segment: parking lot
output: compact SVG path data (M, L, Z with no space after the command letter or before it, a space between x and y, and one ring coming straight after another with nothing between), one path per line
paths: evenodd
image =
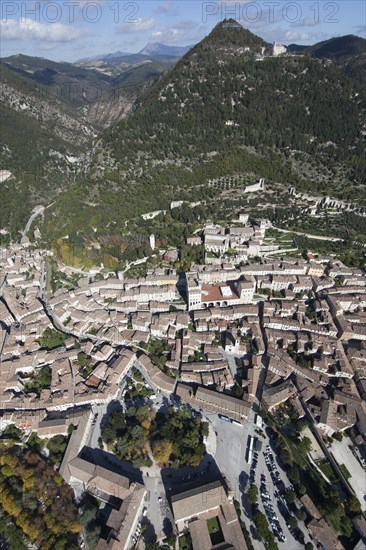
M277 512L275 508L276 504L273 499L277 498L277 507L282 509L283 514L287 512L286 501L283 494L281 494L279 488L273 491L273 498L269 491L269 485L276 488L281 482L280 474L276 466L273 454L270 451L270 447L267 445L266 449L263 453L268 470L270 474L270 482L268 482L268 475L261 473L260 476L260 492L262 504L273 533L279 542L283 543L287 541L287 537L282 526L281 526Z
M286 522L289 516L294 516L293 512L289 510L285 497L286 491L292 489L292 486L288 480L285 473L278 464L275 454L267 439L267 441L261 451L254 452L250 471L249 482L247 488L253 483L259 488L259 502L258 507L261 512L265 514L279 547L284 550L297 550L303 548L303 544L299 540L299 533L298 529L291 529ZM299 521L298 525L304 536L305 542L311 542L308 532L303 522Z
M231 423L224 422L215 414L206 413L206 417L209 421L216 439L216 443L214 457L221 471L227 478L232 488L235 492L236 497L239 501L240 496L239 485L239 477L242 472L248 469L248 465L245 460L245 455L248 433L254 433L254 423L252 419L240 426Z

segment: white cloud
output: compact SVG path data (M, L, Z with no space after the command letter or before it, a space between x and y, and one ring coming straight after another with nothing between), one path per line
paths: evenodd
M284 44L296 43L313 44L322 40L329 38L328 34L323 32L318 32L294 31L282 29L271 29L264 34L263 38L270 42L275 41Z
M2 40L19 40L24 41L31 40L49 42L69 42L74 41L87 34L84 30L57 23L47 25L45 24L30 20L17 21L13 19L9 19L6 21L0 21L0 28Z
M149 19L137 19L136 22L130 21L132 22L121 24L117 29L118 34L125 34L123 33L129 34L134 33L145 32L150 30L157 26L157 20L151 18Z
M318 20L314 17L306 17L308 18L304 18L299 21L294 23L294 26L299 27L311 27L320 24L320 20Z
M300 41L298 40L306 41L310 40L314 35L314 33L301 32L288 30L284 32L282 36L284 41Z
M155 10L155 12L173 15L177 15L178 13L177 5L170 0L167 0L160 3Z

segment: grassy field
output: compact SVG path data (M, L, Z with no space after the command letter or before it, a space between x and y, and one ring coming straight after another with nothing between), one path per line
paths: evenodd
M224 542L224 538L221 527L218 517L215 516L207 520L207 525L211 540L213 546L222 542Z

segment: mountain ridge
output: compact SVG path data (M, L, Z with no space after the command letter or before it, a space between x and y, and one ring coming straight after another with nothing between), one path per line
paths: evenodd
M345 35L340 37L335 37L315 44L307 48L306 52L316 57L321 58L333 59L338 61L346 59L351 57L360 55L366 52L366 39L353 35Z
M186 53L191 49L192 45L186 46L179 46L169 45L158 42L148 42L139 52L127 52L118 50L114 52L106 54L99 54L89 57L80 59L74 62L74 64L78 64L89 61L96 61L100 60L105 61L112 61L126 59L139 59L144 60L151 59L160 61L165 59L178 60Z
M97 239L107 242L123 233L126 220L151 210L167 209L171 200L211 200L218 192L207 184L210 178L242 173L254 178L261 177L282 185L291 184L308 191L325 192L331 185L343 194L355 180L360 183L365 173L361 152L366 150L361 130L365 121L365 111L360 109L366 96L359 83L349 78L337 67L324 61L301 55L284 57L261 56L268 44L262 39L229 21L217 27L158 80L140 100L132 117L111 126L100 136L90 171L64 194L46 214L44 231L53 242L65 233L77 243ZM329 173L323 183L308 176L317 170ZM305 164L312 163L316 168L304 172L298 166L298 157ZM98 206L97 210L88 208L91 201ZM90 233L90 219L96 232Z
M90 248L90 242L123 233L126 220L147 211L167 208L171 200L210 200L216 191L208 186L208 178L240 173L266 178L284 185L291 181L304 190L321 192L331 188L335 193L344 194L355 182L361 184L366 170L363 160L364 146L361 129L365 119L364 92L356 78L346 75L344 67L308 55L270 56L270 44L232 20L226 20L215 27L212 32L168 69L148 63L141 63L133 67L127 65L117 73L100 75L95 71L73 65L19 57L12 60L13 69L2 62L0 66L8 76L15 91L2 87L8 98L7 120L12 109L11 96L16 97L16 125L21 126L21 116L31 130L30 118L20 107L27 98L18 94L24 82L49 90L56 76L77 83L88 77L106 87L107 93L85 110L85 104L70 105L74 120L105 120L92 136L90 145L85 145L87 161L80 159L80 171L62 171L63 186L52 208L47 210L42 231L48 242L56 243L66 234L80 247ZM55 198L51 182L42 180L36 190L33 183L31 195L48 203ZM2 168L8 169L8 153L4 142ZM317 171L327 174L325 181L311 179ZM39 103L34 116L41 121L42 107ZM46 137L39 151L48 156ZM5 226L10 223L8 216L1 219ZM100 70L108 71L110 67L107 62ZM27 147L27 156L31 153L31 142ZM66 103L58 102L63 111Z

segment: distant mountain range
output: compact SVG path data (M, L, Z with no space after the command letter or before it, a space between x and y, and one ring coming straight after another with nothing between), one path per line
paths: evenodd
M0 59L0 118L1 122L0 143L0 169L10 170L14 177L0 185L0 228L10 232L4 236L0 234L0 245L12 236L15 240L35 204L46 203L62 190L66 190L71 181L87 166L95 142L100 131L131 113L144 90L159 78L170 65L155 61L132 65L111 65L103 61L99 63L90 62L83 66L70 63L59 63L42 58L18 55Z
M295 52L303 52L308 53L314 57L319 58L325 58L337 61L364 54L366 51L366 40L360 37L353 35L347 35L345 36L332 38L328 40L317 43L311 46L307 46L294 44L290 44L288 47L289 50Z
M124 109L121 102L122 112L117 106L117 100L123 99L123 95L129 101L134 95L137 99L138 90L150 81L158 78L171 65L156 61L133 63L110 64L106 61L91 61L78 64L51 61L46 59L20 54L6 58L0 59L0 66L3 85L11 83L15 89L19 86L32 93L40 86L45 95L46 100L57 98L72 113L84 118L97 128L103 127L112 123L123 115ZM108 99L113 103L114 113L109 112L106 119L100 110L96 113L96 106L104 105Z
M358 80L366 85L366 40L358 36L352 35L345 35L347 36L336 37L316 44L311 46L292 44L288 45L288 50L295 53L301 53L319 59L326 59L330 60L335 64L343 68L348 75Z
M76 61L76 64L87 62L100 60L104 61L113 62L117 61L120 62L124 60L128 62L136 62L149 59L159 61L177 61L182 57L190 50L192 46L171 46L156 42L150 42L140 51L136 53L117 51L112 53L96 55Z
M178 59L184 56L192 47L192 45L180 47L181 46L170 46L160 43L148 43L139 53L146 56L150 56L156 59L160 59L165 57L174 58Z

